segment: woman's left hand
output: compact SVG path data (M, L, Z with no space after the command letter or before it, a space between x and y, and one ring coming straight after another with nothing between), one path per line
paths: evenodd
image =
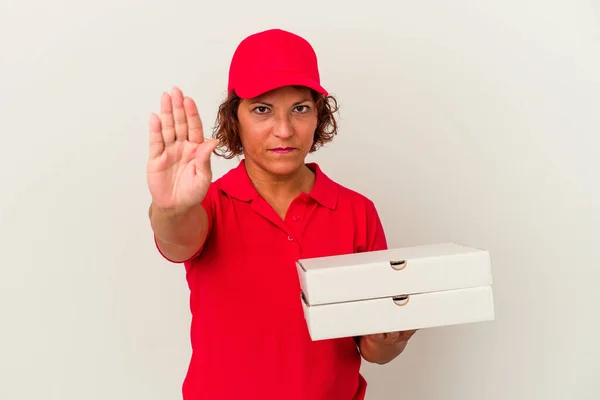
M382 364L388 363L398 356L403 351L411 337L415 334L417 330L410 330L405 331L366 335L359 338L359 347L361 354L365 360L375 363Z

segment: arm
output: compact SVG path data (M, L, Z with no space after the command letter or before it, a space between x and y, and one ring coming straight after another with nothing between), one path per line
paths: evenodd
M184 213L178 214L166 211L161 209L152 203L149 209L149 215L151 226L154 232L157 247L164 257L174 262L183 262L193 257L200 249L203 245L208 235L209 227L209 219L204 207L200 204Z
M184 96L180 89L174 88L171 95L164 93L161 98L161 116L151 113L149 138L150 152L147 167L147 182L152 198L152 202L149 211L149 216L157 247L164 257L174 262L185 262L199 252L210 230L210 213L204 208L212 205L208 192L211 186L212 176L210 157L218 144L217 140L204 139L202 124L195 102L191 99Z

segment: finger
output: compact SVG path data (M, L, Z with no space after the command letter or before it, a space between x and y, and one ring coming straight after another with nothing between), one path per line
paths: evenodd
M386 334L385 341L386 344L391 344L395 343L398 339L400 335L399 332L392 332Z
M175 134L174 125L172 104L171 100L171 96L167 93L163 93L161 100L161 118L162 134L165 145L172 144L175 140Z
M183 104L183 95L180 89L176 88L173 88L171 98L172 96L173 119L174 117L175 134L176 140L183 141L188 140L188 129L186 115Z
M373 341L376 342L383 342L385 339L386 335L382 333L380 334L376 334L368 335L368 338Z
M218 139L208 139L199 145L196 151L195 159L196 169L200 171L210 171L210 160L212 152L215 150L218 144Z
M149 137L150 153L150 158L153 159L161 155L164 150L165 146L161 129L161 121L159 117L154 113L152 113L150 119L150 125L149 129L150 133Z
M203 128L201 120L198 112L197 107L193 99L186 97L184 100L184 108L186 113L188 125L188 140L197 143L202 143L204 140Z

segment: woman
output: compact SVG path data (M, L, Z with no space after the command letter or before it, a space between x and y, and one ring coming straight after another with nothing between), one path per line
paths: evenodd
M380 364L389 362L402 352L413 331L314 342L309 337L301 306L295 261L301 258L386 249L386 239L374 205L367 198L336 183L326 176L316 163L304 163L307 155L332 139L336 132L336 101L320 84L316 54L308 42L295 34L276 29L251 35L240 43L230 64L228 98L220 107L214 139L204 139L204 131L195 103L178 89L162 96L160 116L152 114L150 124L150 157L147 170L148 183L152 198L150 217L157 248L167 260L185 265L192 313L191 340L193 353L183 388L183 399L363 399L367 385L359 372L361 359ZM238 166L213 183L210 160L213 151L227 158L244 155Z

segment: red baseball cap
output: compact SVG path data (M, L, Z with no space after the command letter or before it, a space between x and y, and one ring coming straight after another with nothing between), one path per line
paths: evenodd
M296 85L308 87L324 95L329 94L321 85L317 57L314 50L308 41L297 35L281 29L271 29L250 35L239 44L234 53L230 66L228 88L229 95L233 90L240 98L253 98L274 89L291 85Z

